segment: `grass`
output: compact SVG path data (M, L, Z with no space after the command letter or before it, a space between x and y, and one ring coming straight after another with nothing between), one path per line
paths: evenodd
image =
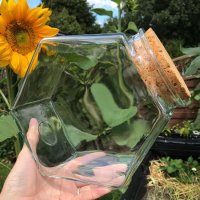
M179 180L175 177L167 176L165 172L160 169L163 165L163 163L159 160L153 160L152 162L151 160L150 170L150 174L148 177L149 181L148 186L148 192L144 199L145 200L158 200L156 199L163 200L192 200L196 200L200 199L200 186L199 188L200 182L200 173L198 170L196 173L196 178L194 182L192 183L184 183Z

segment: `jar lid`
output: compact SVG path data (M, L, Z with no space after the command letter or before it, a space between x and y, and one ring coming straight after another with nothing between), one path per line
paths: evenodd
M155 33L150 27L145 33L145 35L148 41L150 46L154 53L160 65L166 74L166 75L170 81L174 91L179 94L182 99L187 99L191 96L190 92L185 83L183 79L172 60L165 48ZM158 81L163 81L161 80L160 80Z
M181 100L187 100L191 96L190 92L185 83L183 79L165 48L153 30L150 28L144 33L139 33L139 37L134 42L134 46L137 56L133 60L138 71L140 75L144 82L147 86L149 88L155 92L164 99L171 103L177 103Z

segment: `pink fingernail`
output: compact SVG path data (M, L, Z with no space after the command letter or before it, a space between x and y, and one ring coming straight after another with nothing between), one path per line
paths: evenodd
M30 120L29 126L37 126L38 124L38 123L37 119L33 118Z

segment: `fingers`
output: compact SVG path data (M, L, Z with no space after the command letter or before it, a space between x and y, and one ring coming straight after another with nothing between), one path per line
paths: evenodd
M77 174L74 175L78 178L77 179L87 182L97 184L101 184L106 186L115 187L122 185L125 179L125 174L124 174L127 170L127 165L125 164L113 164L115 165L110 165L102 167L96 167L93 169L94 175L95 176L85 176Z
M73 170L75 170L82 165L85 165L92 161L102 157L106 155L104 152L97 152L93 153L89 153L86 155L79 157L72 161L67 164L67 170L75 171Z
M94 200L112 191L111 188L101 187L93 185L87 185L87 186L80 188L79 195L77 198L77 200Z
M82 187L88 185L88 183L92 183L101 184L106 186L115 187L122 185L125 179L125 173L127 172L127 168L128 169L126 164L112 164L114 165L110 165L101 167L96 167L92 169L88 170L93 170L94 176L90 176L77 174L76 173L72 175L71 173L71 176L75 179L85 181L83 182L75 182L75 185L78 187Z
M127 170L127 165L125 164L112 164L114 165L109 165L101 167L97 167L93 169L93 171L95 175L95 176L102 177L100 176L108 177L119 176L119 173L125 173Z

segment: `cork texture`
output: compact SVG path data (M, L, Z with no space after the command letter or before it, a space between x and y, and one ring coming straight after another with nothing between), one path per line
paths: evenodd
M153 30L150 28L144 33L147 39L151 49L156 57L156 61L145 45L143 40L138 40L134 41L134 46L137 56L133 60L138 71L138 72L145 83L152 90L164 99L170 102L174 102L174 98L168 90L172 90L179 94L182 99L187 99L191 96L189 91L183 79L172 60L159 39L158 38ZM157 69L160 67L162 70ZM170 85L169 83L170 80Z

